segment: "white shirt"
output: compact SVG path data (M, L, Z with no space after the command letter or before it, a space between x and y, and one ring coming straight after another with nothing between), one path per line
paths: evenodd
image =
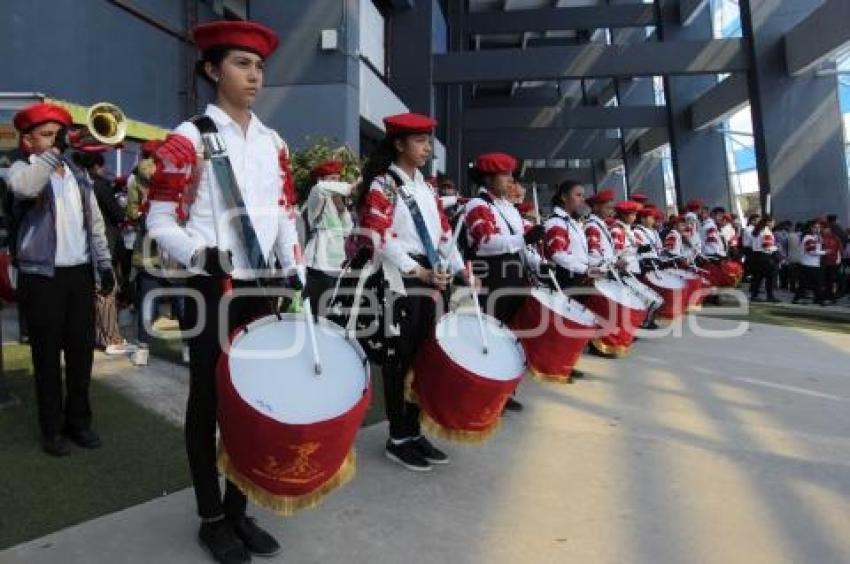
M600 263L604 261L613 262L615 258L614 243L609 229L603 220L593 213L589 218L585 226L585 232L588 237L589 255L595 263ZM598 249L590 248L592 246L589 235L594 229L599 231Z
M554 210L554 215L546 221L545 226L547 233L547 246L551 246L559 237L559 229L567 230L566 250L561 250L549 254L550 259L560 267L578 274L585 274L590 265L586 236L583 228L560 207L556 206Z
M720 256L726 256L727 252L722 235L713 218L707 218L703 223L701 236L703 244L703 253L707 255Z
M650 228L640 224L633 225L633 232L638 246L648 245L651 248L646 252L640 254L640 258L658 258L659 254L662 250L663 246L658 233L654 228Z
M344 244L346 236L351 232L353 224L351 214L348 209L338 210L333 200L333 195L346 196L350 193L350 187L347 183L339 182L320 181L311 189L307 202L307 217L309 224L310 236L305 249L305 259L307 266L330 273L340 272L345 256Z
M611 229L612 239L615 239L615 230L623 234L623 247L620 251L615 250L618 259L624 259L627 271L635 274L639 274L641 270L637 250L638 245L636 241L630 225L618 220L615 224L614 228Z
M394 164L390 168L404 183L398 190L405 190L413 196L421 213L434 247L442 259L448 263L450 272L455 273L462 271L464 267L463 261L456 247L450 237L444 237L441 216L433 189L417 169L412 179L400 168ZM410 273L418 264L411 256L427 254L418 233L411 214L401 195L397 195L393 213L392 224L386 236L382 250L382 257L403 273ZM370 189L376 189L375 184L387 180L377 179Z
M222 110L214 105L208 105L204 113L212 118L224 143L264 257L271 263L272 252L276 255L285 271L294 266L294 247L298 242L294 214L291 208L284 209L280 204L283 180L279 162L279 154L284 145L277 133L266 127L253 113L246 132ZM227 221L224 197L210 162L204 162L195 198L189 209L189 218L185 226L178 225L173 202L152 201L147 221L148 229L163 250L187 267L194 253L204 247L215 247L232 252L234 271L231 276L238 279L251 279L257 276L251 272L245 250L237 233L239 220ZM203 151L200 132L191 122L184 122L174 132L191 140L200 155Z
M801 241L801 252L800 263L802 266L813 267L819 267L821 263L821 257L827 253L822 248L822 241L820 237L813 234L806 234Z

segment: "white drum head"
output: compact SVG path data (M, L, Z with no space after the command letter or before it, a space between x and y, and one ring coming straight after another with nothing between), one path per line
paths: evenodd
M679 290L684 288L687 285L681 277L669 272L663 271L654 271L647 274L647 280L652 284L657 287L672 290Z
M500 381L508 381L516 378L525 371L525 355L514 334L508 329L501 326L498 321L487 315L482 314L484 329L487 336L488 353L484 354L481 334L476 313L467 311L456 311L443 316L438 323L436 330L437 341L441 348L452 361L466 370L484 378Z
M316 325L316 336L322 364L322 374L316 375L314 368L313 356L305 319L301 315L287 314L280 321L274 315L256 321L234 339L229 356L229 367L232 384L241 398L260 412L280 422L291 424L308 424L327 420L348 412L362 397L368 383L368 368L365 364L363 352L358 345L346 339L341 328L325 320L320 320Z
M613 280L605 280L598 280L594 283L595 289L608 299L616 303L634 310L640 310L647 309L643 300L624 284Z
M562 317L577 324L593 328L596 324L596 318L594 314L572 299L559 292L552 290L538 287L533 289L531 293L532 297L542 304L546 308L558 314Z

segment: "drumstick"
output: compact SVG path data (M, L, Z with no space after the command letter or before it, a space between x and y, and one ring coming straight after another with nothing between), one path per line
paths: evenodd
M303 306L306 319L308 334L311 344L314 363L314 369L317 376L322 373L322 368L315 328L315 322L309 297L305 294L303 297ZM296 271L303 287L306 286L306 276L305 267L302 260L302 256L300 246L296 243L293 247L296 264Z
M532 192L535 209L536 216L538 225L541 224L541 218L537 187L536 181L532 183Z
M475 279L471 268L471 264L468 260L466 265L476 313L483 346L483 352L486 356L489 352L488 347L488 342L481 310L475 283Z

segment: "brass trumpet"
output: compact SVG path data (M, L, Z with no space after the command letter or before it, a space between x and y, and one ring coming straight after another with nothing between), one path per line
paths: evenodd
M68 137L69 145L76 149L84 151L101 150L107 146L113 146L121 144L126 136L128 121L123 111L116 105L106 102L101 102L92 106L88 111L84 129L70 133Z

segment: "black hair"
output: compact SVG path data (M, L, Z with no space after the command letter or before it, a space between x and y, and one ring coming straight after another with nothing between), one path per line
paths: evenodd
M71 155L72 162L79 167L90 170L95 166L105 166L105 159L101 153L89 153L80 151L76 151Z
M206 63L210 63L214 68L219 68L224 60L230 52L236 50L254 53L262 57L259 53L245 47L229 45L216 45L202 52L201 58L196 62L195 69L197 75L211 83L216 83L207 73L205 69Z
M766 215L762 216L754 228L753 235L756 236L760 234L771 220L772 220L772 216L766 214Z
M710 213L713 215L716 213L726 213L726 209L720 206L717 206L712 209Z
M356 200L359 208L373 181L378 177L386 174L390 167L398 157L399 153L395 145L395 140L404 138L404 135L388 136L381 140L367 159L363 166L362 173L362 182Z
M837 215L835 214L830 214L826 216L827 221L830 223L835 223L837 220Z
M571 192L575 187L579 186L583 187L584 185L579 180L568 179L559 184L553 194L551 201L552 206L560 207L563 205L562 196Z

